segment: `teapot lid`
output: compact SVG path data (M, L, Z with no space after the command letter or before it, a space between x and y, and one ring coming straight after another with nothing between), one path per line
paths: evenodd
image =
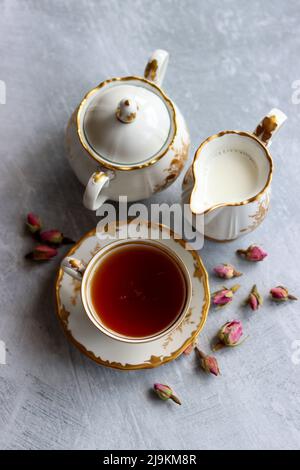
M77 115L78 131L81 142L92 157L109 168L130 169L138 168L152 164L164 155L174 140L176 131L175 110L172 103L155 83L140 77L126 77L107 80L88 93L79 107Z

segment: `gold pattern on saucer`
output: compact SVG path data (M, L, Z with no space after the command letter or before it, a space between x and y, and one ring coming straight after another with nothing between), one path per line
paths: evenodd
M121 225L123 225L123 223L115 222L105 224L102 228L102 232L108 237L106 238L112 238L117 236L121 229Z
M241 131L227 130L211 136L201 143L195 154L192 167L195 184L190 197L190 208L192 213L196 215L202 214L205 215L209 213L216 208L236 206L240 206L248 204L257 200L266 192L269 187L271 183L273 171L273 161L271 156L267 148L257 136L249 132ZM200 156L203 149L206 144L215 139L223 136L228 134L233 134L242 136L250 138L257 142L264 152L269 162L269 172L267 180L265 185L262 190L252 197L241 202L225 203L216 204L211 207L207 209L202 213L198 212L194 210L191 203L193 194L196 190L197 184L197 180L195 172L195 164ZM208 237L204 236L209 239L214 240L213 238ZM224 242L228 240L226 240L219 240Z
M190 308L185 317L183 321L177 328L178 331L182 333L183 330L183 326L192 324L196 323L192 320L191 319L192 313L192 309Z
M89 350L83 345L74 338L71 331L68 326L68 320L70 313L66 310L64 306L60 306L57 311L58 312L58 316L64 328L64 332L67 337L70 341L72 343L85 355L94 361L102 365L112 368L119 369L124 370L122 369L129 370L133 367L129 364L125 364L125 365L115 361L102 360L101 358L96 356L94 352ZM155 357L156 356L151 356L150 360ZM155 358L153 361L155 362Z
M194 264L194 270L193 277L198 278L202 283L202 278L203 278L201 270L201 267L200 267L197 259Z
M149 359L148 363L151 364L152 367L155 367L161 364L161 358L163 357L159 356L151 355L150 359Z
M267 144L270 139L271 138L273 133L276 129L278 125L277 119L275 115L270 115L272 116L266 116L257 127L255 131L254 130L254 135L258 137L263 143Z
M80 295L81 286L81 282L78 280L74 278L72 278L72 288L73 290L71 298L70 296L70 301L73 306L77 305L78 295Z
M269 199L269 195L267 195L266 199L261 201L258 205L258 208L255 214L248 216L252 219L252 223L246 228L239 231L241 232L248 232L252 231L259 226L266 216L268 211L270 198Z
M190 252L194 260L199 259L199 268L202 274L202 283L204 291L204 296L203 301L199 315L199 323L195 325L195 329L181 347L174 351L168 356L159 356L151 355L149 359L140 364L127 364L106 360L96 356L93 351L89 351L85 346L75 339L69 327L69 319L70 313L61 302L60 292L62 284L62 280L65 275L62 269L60 268L57 275L55 287L56 299L56 312L63 328L65 334L70 341L84 354L98 364L112 368L123 370L136 370L148 368L154 368L171 361L175 359L192 343L196 340L206 321L208 314L210 302L210 291L208 281L208 274L197 252L192 250ZM93 229L83 236L69 251L65 256L72 256L85 240L96 235L96 229ZM146 222L148 226L152 224L158 227L160 231L164 230L168 230L175 241L180 243L182 247L187 247L187 243L183 240L176 238L174 232L162 224ZM122 221L120 224L117 222L119 226L127 223ZM190 315L187 320L185 319L182 321L190 321Z
M189 243L184 240L179 238L175 238L176 233L175 235L174 233L174 241L180 244L184 249L189 251L192 255L194 260L194 269L193 276L194 278L198 278L201 283L202 283L203 276L201 267L200 263L200 259L197 253L192 248L189 244Z
M155 59L154 59L150 61L146 65L144 73L144 77L149 80L153 81L156 79L156 75L158 67L158 61Z
M65 306L63 304L60 309L60 317L63 323L67 326L69 317L70 316L70 312L66 310Z
M167 175L163 182L159 184L154 187L154 191L155 193L167 188L179 175L183 169L188 157L189 150L190 144L189 142L185 143L182 139L182 146L180 150L175 150L175 154L168 168L163 171L167 173Z
M190 308L185 316L183 320L174 331L171 332L166 338L163 344L163 348L166 349L170 343L171 342L172 342L174 338L174 335L178 330L181 334L184 326L194 324L195 322L191 320L192 313L192 309Z
M90 254L92 257L96 255L101 248L102 248L99 242L98 241L94 248L90 251Z

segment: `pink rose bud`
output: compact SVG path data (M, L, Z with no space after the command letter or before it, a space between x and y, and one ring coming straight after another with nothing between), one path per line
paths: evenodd
M32 252L28 253L25 257L32 260L37 261L45 261L49 260L55 256L57 255L57 250L54 248L50 247L47 245L37 245Z
M240 276L243 274L235 269L232 265L228 264L218 264L213 270L216 275L217 276L221 278L227 279L231 279L231 278Z
M42 242L57 244L61 244L61 243L63 239L63 235L60 231L56 230L47 230L49 231L44 231L40 233L40 238Z
M180 405L181 405L181 403L179 399L173 392L171 388L167 385L162 384L158 383L155 383L154 386L154 390L159 397L161 399L165 401L166 400L170 399L174 401L176 403Z
M237 320L232 320L232 321L225 323L219 331L218 336L219 342L214 346L213 350L215 351L225 346L232 347L240 345L240 338L242 337L243 333L242 323Z
M56 245L65 244L70 244L74 243L72 240L64 236L61 231L55 230L48 230L40 233L40 240L43 242Z
M248 297L246 301L246 304L248 304L252 310L258 310L258 309L263 303L263 299L261 295L259 293L255 284L252 288L251 292Z
M190 355L192 351L193 351L195 347L195 343L193 341L190 345L189 343L189 347L188 345L187 348L182 352L186 355Z
M282 286L278 286L273 288L270 290L271 299L275 301L280 302L290 300L299 300L293 295L289 294L288 289Z
M201 366L204 371L208 373L210 373L216 376L220 375L220 371L219 368L218 363L215 357L211 356L209 356L204 353L196 347L196 350L200 359Z
M36 215L32 213L29 213L27 216L27 222L26 224L30 232L34 234L35 233L41 230L42 226L42 223L40 218Z
M262 261L267 255L266 251L263 250L260 246L256 245L250 245L246 250L240 249L239 249L235 252L247 260L255 262Z
M215 306L222 307L231 302L232 302L233 298L233 294L241 287L237 284L228 289L225 286L224 288L212 294L213 299L213 303Z

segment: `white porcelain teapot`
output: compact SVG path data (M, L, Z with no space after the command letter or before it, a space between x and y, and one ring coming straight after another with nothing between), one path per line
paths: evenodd
M190 138L185 122L179 110L160 88L166 71L169 55L165 50L156 50L149 59L144 72L144 78L135 76L108 79L87 93L70 118L66 131L67 154L72 168L82 184L86 186L83 199L84 204L88 209L97 210L108 199L117 200L120 195L125 195L131 201L147 198L170 185L181 172L188 157Z

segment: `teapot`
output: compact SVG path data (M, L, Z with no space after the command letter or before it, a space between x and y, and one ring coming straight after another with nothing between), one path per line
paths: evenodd
M175 181L182 170L188 157L190 138L184 118L176 106L166 95L161 88L168 64L169 54L163 50L156 50L151 56L145 68L144 77L130 76L105 80L86 94L71 116L66 129L66 145L69 162L78 179L85 187L83 203L89 210L97 210L107 199L118 200L119 196L127 196L127 201L134 201L146 198L166 188Z
M283 112L274 108L262 119L253 132L226 130L209 137L201 143L195 154L192 166L188 170L183 180L182 193L182 203L189 204L188 217L197 228L206 238L221 242L230 241L254 230L262 223L268 211L270 198L270 188L273 170L273 161L269 149L273 137L287 118Z

